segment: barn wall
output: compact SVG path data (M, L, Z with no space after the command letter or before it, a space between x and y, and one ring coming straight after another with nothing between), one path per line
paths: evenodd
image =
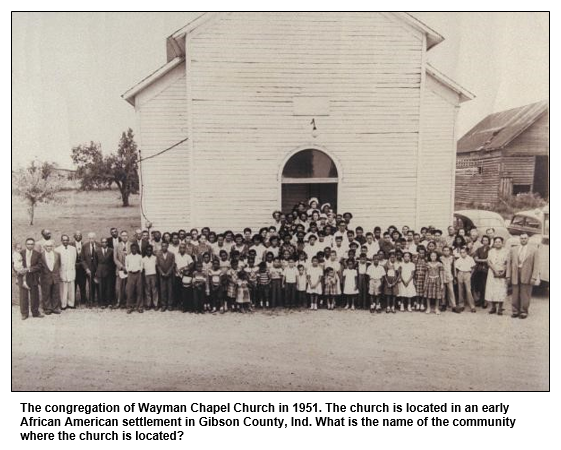
M506 155L503 159L503 170L505 174L512 177L512 183L517 184L532 185L534 181L535 157L533 156L512 156L508 157Z
M419 225L432 225L443 228L451 224L453 205L451 199L454 189L453 171L456 146L454 130L456 114L457 99L449 98L450 93L443 93L432 79L427 79L427 88L423 94L422 123L422 148L420 159L419 183L420 191Z
M411 223L415 220L416 160L418 144L422 46L422 35L384 13L311 13L231 13L204 27L187 41L188 75L192 100L193 149L196 160L193 183L196 188L192 220L194 226L230 227L238 229L249 223L258 225L270 222L270 212L280 207L280 176L283 162L294 149L306 147L322 149L333 157L340 167L339 212L353 211L354 223L366 226ZM294 99L302 96L314 97L323 106L303 115L295 114ZM316 119L318 136L312 137L310 121Z
M150 160L142 161L142 182L147 187L143 191L144 215L153 223L154 228L163 232L187 226L191 219L189 203L190 184L189 173L189 150L186 142L167 152ZM141 94L136 100L136 109L140 135L139 143L143 159L167 148L187 137L185 64L172 71ZM143 224L147 220L143 217Z
M461 154L457 156L455 193L456 204L460 206L474 202L490 205L496 203L499 197L500 172L502 159L500 150L482 155L476 154L472 155L468 154Z
M518 156L519 155L549 155L549 112L547 112L527 129L523 132L505 148L506 152L506 155Z

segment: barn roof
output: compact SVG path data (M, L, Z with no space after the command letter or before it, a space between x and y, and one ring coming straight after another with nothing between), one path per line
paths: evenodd
M511 142L541 117L549 108L549 100L542 101L488 115L463 136L458 142L457 152L462 153L485 150L493 150L503 148Z

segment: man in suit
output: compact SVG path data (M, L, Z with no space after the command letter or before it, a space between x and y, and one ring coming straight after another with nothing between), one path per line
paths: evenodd
M130 243L128 240L128 232L124 230L120 232L120 241L117 248L113 250L113 255L115 267L116 279L116 302L114 305L115 308L124 308L126 305L126 286L127 282L125 266L126 257L130 252Z
M86 274L86 280L89 287L89 295L87 299L87 304L90 309L95 302L95 300L98 289L94 280L97 264L97 258L96 253L99 245L95 240L96 235L91 231L88 235L88 242L82 246L82 255L81 262Z
M161 245L161 251L156 254L156 268L159 278L161 311L163 312L173 307L173 282L174 278L175 256L172 252L168 251L169 244L167 242L163 241Z
M80 303L85 304L87 300L86 293L86 273L82 264L82 248L84 244L82 240L82 235L80 231L76 231L74 235L74 241L72 244L76 249L77 258L76 259L76 275L75 282L80 294Z
M60 256L60 297L62 310L64 310L68 307L73 309L75 306L75 290L76 270L77 252L75 247L70 245L70 240L68 235L61 235L61 245L55 249Z
M532 292L532 287L536 284L539 274L539 265L538 252L536 247L528 245L529 236L525 233L520 234L520 245L512 247L510 254L510 259L507 265L506 277L508 281L512 281L512 318L527 319Z
M113 250L115 250L120 242L119 234L117 228L114 227L110 229L110 237L106 240L108 241L108 245L107 247Z
M40 318L44 317L39 311L39 280L41 268L41 254L34 249L35 245L35 240L29 237L26 241L26 249L21 252L23 269L18 273L20 293L20 309L23 321L29 317L29 309L31 308L32 317ZM22 281L25 276L29 290Z
M39 253L43 253L44 251L44 246L45 242L50 241L52 235L51 231L47 229L42 229L44 230L41 230L42 239L41 239L35 243L35 250L39 252Z
M60 255L54 251L54 243L50 240L46 240L43 245L44 251L41 257L41 278L40 278L44 312L48 315L61 313L60 288L60 272L61 262Z
M110 278L115 276L115 267L113 254L113 250L108 247L108 238L101 238L101 246L96 251L96 258L97 262L95 274L95 280L98 284L98 298L101 308L104 309L108 306L112 306L111 283Z

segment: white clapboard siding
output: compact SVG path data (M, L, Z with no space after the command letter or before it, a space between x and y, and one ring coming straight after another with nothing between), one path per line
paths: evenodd
M281 184L279 176L288 157L297 149L316 148L328 152L340 169L338 191L338 210L354 212L353 223L370 229L375 225L414 224L416 207L416 157L419 139L419 110L423 41L420 35L380 13L231 13L222 16L189 39L187 46L190 72L188 76L192 101L192 142L195 159L192 226L241 229L248 224L255 226L270 223L272 211L281 207ZM329 115L294 116L293 99L300 96L325 97L329 98ZM317 137L312 137L310 120L316 118Z
M152 222L154 228L162 232L174 230L185 227L190 221L190 168L188 144L184 143L159 156L142 162L143 206L145 217L143 221L148 220ZM137 100L136 105L140 128L140 145L143 159L153 155L173 145L187 137L187 106L185 65L180 65L177 69L169 73L158 83L160 88L152 91Z
M422 127L422 145L419 176L420 192L419 223L423 225L432 225L440 228L444 228L450 225L453 212L451 198L454 189L452 173L453 162L456 149L456 145L454 133L455 115L455 105L431 89L426 89L424 93L422 112L423 116Z

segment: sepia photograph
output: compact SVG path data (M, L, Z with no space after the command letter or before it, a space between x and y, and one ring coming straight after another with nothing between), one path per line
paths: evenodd
M550 391L549 200L549 12L361 12L12 12L11 390L20 391Z

